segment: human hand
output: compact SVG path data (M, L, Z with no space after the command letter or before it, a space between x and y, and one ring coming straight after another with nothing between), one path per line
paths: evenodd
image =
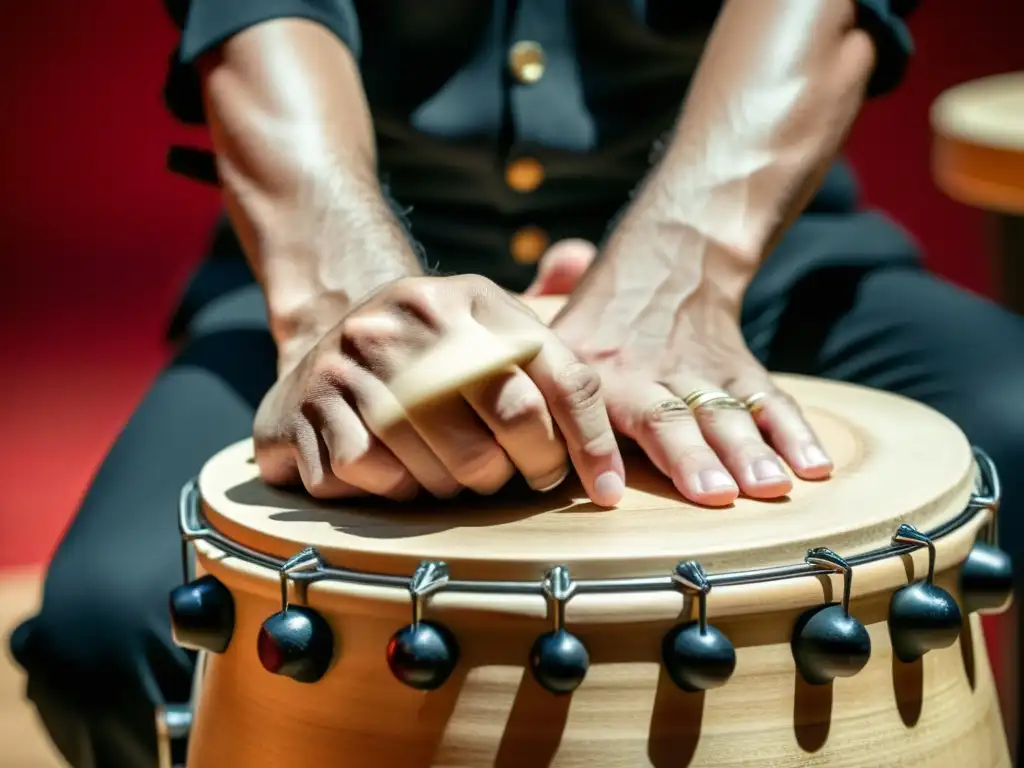
M423 489L438 497L451 497L465 487L482 494L496 493L518 470L532 487L545 491L566 478L570 458L591 500L606 507L618 502L624 490L622 461L603 401L598 378L523 303L481 276L407 278L387 284L351 312L271 388L258 409L254 425L256 460L263 478L275 486L300 482L317 499L373 495L406 500ZM535 353L483 380L459 383L458 369L524 339L536 339ZM434 398L427 407L405 408L409 391L429 388L458 387L453 396Z
M792 484L782 465L780 455L801 479L824 479L833 467L795 401L774 386L769 375L747 348L738 323L739 307L717 290L711 280L663 283L661 290L613 291L610 278L599 267L586 286L581 286L552 326L557 334L600 374L612 423L618 431L633 439L687 499L709 506L728 505L741 493L757 498L778 498L789 492ZM567 294L573 288L560 278L573 273L578 279L587 268L579 263L583 248L557 250L559 243L546 256L530 295L544 295L552 283ZM684 404L687 396L700 390L718 390L699 399L711 402ZM749 410L741 404L749 398L758 400Z

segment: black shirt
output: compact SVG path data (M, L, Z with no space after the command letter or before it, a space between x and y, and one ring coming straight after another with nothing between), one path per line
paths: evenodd
M526 287L544 243L573 235L598 241L649 167L653 147L675 122L722 1L718 0L164 0L183 33L172 59L166 89L167 104L178 118L189 123L203 122L198 83L191 65L198 56L248 26L273 18L298 17L320 22L348 46L358 60L377 133L380 172L398 203L408 209L413 235L425 246L428 262L446 272L480 272L514 290ZM877 65L870 82L870 95L884 94L900 82L912 47L903 19L910 5L906 0L858 0L858 22L876 41ZM846 169L837 166L810 211L854 212L857 192ZM906 242L894 228L893 248Z

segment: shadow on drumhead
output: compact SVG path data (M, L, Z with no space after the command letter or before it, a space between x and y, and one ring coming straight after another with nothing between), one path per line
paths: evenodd
M379 498L362 498L357 500L313 501L302 491L278 491L272 502L282 508L269 516L275 521L326 523L339 532L364 538L381 539L403 538L427 535L457 528L499 525L525 519L543 512L567 510L581 512L600 509L592 503L575 503L570 489L556 489L543 496L544 504L530 503L531 497L542 498L523 485L488 498L485 506L480 498L468 493L452 500L429 500L401 503ZM258 477L227 490L226 495L235 504L265 507L268 500L266 485Z
M497 493L483 498L466 490L454 499L442 500L424 496L414 502L395 502L385 499L369 497L356 500L314 501L301 489L269 489L261 479L254 478L228 489L224 495L238 505L264 507L270 502L282 509L269 517L275 521L326 523L338 531L349 535L375 539L405 538L433 534L457 528L499 526L547 513L606 513L610 511L589 501L577 478L573 475L558 487L542 494L530 489L519 475ZM638 491L687 504L668 479L655 472L636 471L630 479L629 486Z

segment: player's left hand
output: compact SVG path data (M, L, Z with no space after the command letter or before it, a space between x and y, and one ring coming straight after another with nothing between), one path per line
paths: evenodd
M782 498L793 485L784 463L799 477L811 480L830 476L832 463L793 399L775 386L770 376L746 346L739 323L739 307L706 279L682 283L669 280L655 287L633 279L628 289L614 288L601 263L579 284L596 251L585 241L563 241L552 246L539 266L537 280L526 293L535 296L576 291L552 326L566 345L600 374L609 413L616 431L633 439L687 499L708 506L729 505L740 493L762 499Z

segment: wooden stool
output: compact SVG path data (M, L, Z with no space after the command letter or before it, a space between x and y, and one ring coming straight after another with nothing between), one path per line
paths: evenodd
M1024 72L990 77L961 85L944 92L933 105L931 119L934 132L933 171L938 186L953 199L991 212L995 237L992 261L992 281L1005 306L1019 313L1024 313ZM1024 745L1019 742L1024 733L1019 724L1019 698L1024 686L1024 666L1018 663L1018 638L1022 635L1021 614L1014 605L1010 613L998 618L998 633L1003 640L998 667L1005 670L1000 687L1004 718L1011 744L1017 743L1016 756L1024 755Z

